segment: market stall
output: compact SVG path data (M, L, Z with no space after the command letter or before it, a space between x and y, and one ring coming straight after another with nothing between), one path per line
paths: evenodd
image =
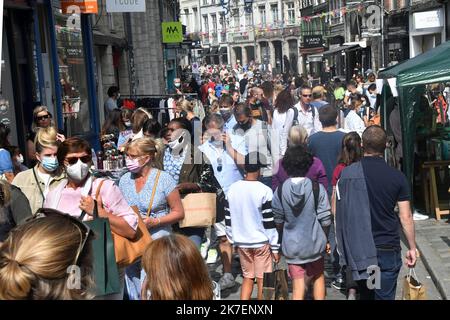
M421 179L420 184L423 188L423 203L440 218L441 214L449 214L449 210L442 210L442 207L448 206L449 169L450 159L449 151L450 141L450 131L448 115L448 106L450 74L450 41L449 41L425 53L394 66L381 71L378 77L386 80L383 89L382 109L385 127L390 127L389 120L394 105L398 103L400 118L402 158L402 169L413 186L418 184L416 180ZM445 188L446 198L439 198L440 190ZM435 173L430 172L435 169L439 170L437 180ZM430 171L428 175L425 171Z

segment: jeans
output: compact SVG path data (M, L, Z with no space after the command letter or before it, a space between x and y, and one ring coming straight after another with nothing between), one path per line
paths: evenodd
M205 232L206 228L201 228L187 227L185 228L180 228L177 232L186 236L191 240L194 242L198 249L200 249Z
M402 264L401 252L400 249L381 249L377 248L378 267L380 268L380 289L370 290L367 287L367 282L364 280L358 281L358 286L362 300L395 300L396 289L398 277Z
M339 255L337 251L337 247L335 229L335 225L333 221L331 222L328 238L328 240L330 244L330 251L331 249L330 259L333 269L334 276L337 278L341 278L344 276L342 270L342 269L339 263Z

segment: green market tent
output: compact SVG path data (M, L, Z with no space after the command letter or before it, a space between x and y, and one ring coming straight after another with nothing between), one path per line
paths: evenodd
M399 64L380 71L378 77L384 79L397 78L398 100L401 116L404 164L404 171L411 183L413 179L414 165L414 145L416 133L416 115L420 105L421 98L425 92L425 85L440 82L450 82L450 41L448 41L427 52ZM387 96L391 90L385 90L389 85L385 85L383 91L383 109L386 110L386 106Z

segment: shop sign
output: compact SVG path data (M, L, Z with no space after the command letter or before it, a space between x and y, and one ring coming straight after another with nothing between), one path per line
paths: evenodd
M304 39L303 46L305 48L312 48L323 47L323 42L322 35L306 35L302 38Z
M162 29L163 43L179 43L183 42L183 37L182 26L181 22L162 22Z
M444 13L442 9L438 9L438 10L427 11L423 12L419 12L413 13L413 15L414 29L418 29L439 28L444 26Z
M98 7L97 0L61 0L61 8L63 13L66 14L73 13L73 12L89 14L97 14L98 12Z
M110 13L115 12L144 12L146 11L145 0L106 0L106 11Z

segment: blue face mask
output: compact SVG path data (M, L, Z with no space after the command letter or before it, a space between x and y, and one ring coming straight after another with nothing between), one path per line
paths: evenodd
M41 162L42 166L46 171L51 172L55 171L59 166L59 163L57 158L55 157L42 157L42 161Z

